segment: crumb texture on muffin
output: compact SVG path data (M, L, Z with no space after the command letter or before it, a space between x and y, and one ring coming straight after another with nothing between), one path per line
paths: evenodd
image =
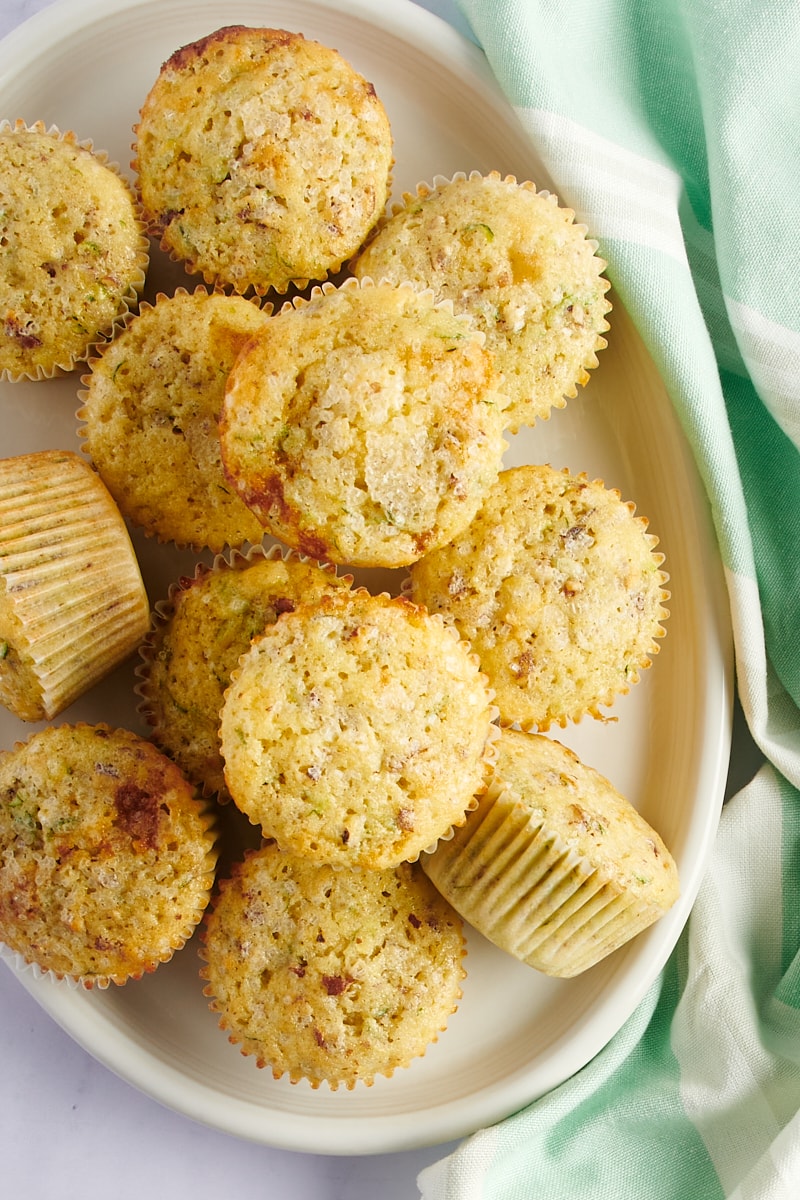
M205 910L213 880L215 861L214 836L203 807L177 767L150 743L129 732L100 725L51 726L0 755L0 940L28 961L57 975L78 978L87 987L123 982L155 969L185 943Z
M94 345L110 336L141 292L150 250L134 193L121 174L87 143L79 143L73 134L47 130L40 121L29 128L21 122L0 124L0 378L44 378L87 358Z
M545 729L590 714L599 716L599 709L630 689L657 651L667 612L663 556L645 518L635 515L633 506L599 481L548 466L530 464L501 472L475 519L459 538L411 566L410 594L414 600L443 615L473 647L495 691L502 721Z
M293 611L301 603L314 603L323 594L351 586L350 576L340 577L316 563L252 550L249 555L217 560L213 569L200 567L194 576L172 589L170 599L155 615L153 628L142 647L143 660L139 690L143 700L142 709L153 730L154 739L205 793L216 793L222 802L228 799L219 742L219 724L225 691L241 657L249 648L251 641L284 613Z
M126 518L160 540L212 551L262 540L263 528L224 477L217 425L228 374L241 348L269 321L269 313L243 297L209 293L202 287L190 294L180 288L171 298L160 294L154 306L144 304L125 330L90 365L90 371L83 379L83 405L78 414L87 452Z
M460 918L415 865L389 870L336 869L302 860L269 844L249 856L224 882L204 926L205 992L231 1042L278 1078L285 1075L294 1083L305 1079L314 1089L325 1083L333 1090L371 1084L376 1075L390 1076L435 1043L460 999L465 947Z
M152 231L162 238L162 246L194 272L244 293L250 287L263 294L269 287L284 293L289 284L325 279L359 248L383 211L389 193L393 141L388 117L374 89L338 52L290 31L228 26L176 51L162 68L142 106L137 132L135 163L142 202Z
M490 356L469 321L434 303L431 293L393 285L361 286L350 280L350 285L320 288L310 302L285 306L238 359L228 381L220 428L224 466L240 494L274 536L312 557L360 566L402 567L451 537L468 523L499 469L504 448L502 407L504 402Z
M415 194L406 194L352 265L355 276L415 281L452 300L456 312L469 312L477 321L504 377L509 403L506 418L511 430L544 419L589 380L589 371L597 365L597 351L605 347L608 281L602 273L606 266L584 226L575 223L572 210L559 206L556 198L510 176L474 172L428 186L420 185Z
M236 804L284 848L319 861L381 868L415 857L463 819L485 781L494 710L484 678L468 648L439 620L405 601L358 591L329 595L286 614L254 641L226 694L220 732L227 786Z

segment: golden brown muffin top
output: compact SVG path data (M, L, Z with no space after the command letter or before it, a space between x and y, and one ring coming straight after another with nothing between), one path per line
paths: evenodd
M142 649L144 659L140 687L145 715L153 728L153 736L162 749L169 753L205 793L218 793L221 800L228 800L219 745L219 722L225 691L241 657L248 649L253 638L299 604L313 602L322 594L350 586L350 577L341 577L311 561L264 555L253 550L249 557L235 555L231 562L218 559L213 569L200 567L194 577L171 589L170 600L156 611L153 629Z
M150 252L137 202L127 181L88 143L79 143L72 132L46 131L41 121L28 128L20 120L13 126L0 122L0 375L6 372L12 378L49 376L86 358L95 344L110 336L118 320L124 316L142 288Z
M244 293L250 286L262 294L271 287L283 293L289 284L324 279L357 250L380 215L388 197L393 145L388 118L375 90L337 51L285 30L228 26L176 51L164 65L143 104L137 129L136 162L139 190L152 232L162 237L162 246L194 272Z
M159 295L154 305L144 304L128 325L91 365L83 380L80 434L85 438L86 449L124 515L158 540L218 552L225 547L260 542L263 528L224 477L217 426L227 377L240 350L270 320L270 313L244 297L209 293L202 286L191 294L181 289L171 296Z
M0 755L0 939L30 962L59 975L78 977L88 986L124 982L166 961L191 933L207 904L215 865L214 838L203 808L178 768L152 744L127 731L100 725L51 726Z
M353 280L339 288L324 287L308 302L285 306L240 356L229 377L220 424L223 463L235 487L273 535L309 556L350 565L396 567L415 561L427 548L445 543L470 521L499 468L503 451L503 398L491 357L467 317L455 317L448 306L435 305L431 293L393 285L360 286Z
M485 781L494 712L485 681L470 650L440 620L402 599L371 595L360 589L326 596L284 615L252 643L226 693L220 732L227 786L236 804L284 848L319 861L381 868L412 858L463 819Z
M666 617L663 560L645 518L635 515L633 506L601 482L543 465L530 464L501 472L472 524L447 546L424 557L411 568L411 597L448 619L472 645L492 685L503 722L532 724L543 730L590 713L599 717L599 708L630 689L657 650Z
M485 335L503 378L508 399L507 424L512 431L546 417L589 380L589 370L597 365L596 352L607 345L602 335L608 329L605 266L584 226L574 223L574 212L559 205L554 195L537 192L530 182L519 184L512 176L460 174L431 188L421 184L415 194L406 194L352 265L356 276L411 281L432 288L437 297L450 298L456 312L469 312Z
M249 856L220 887L220 895L204 927L205 991L231 1041L278 1077L287 1074L293 1083L305 1078L314 1088L325 1082L333 1089L371 1084L375 1075L390 1075L435 1042L460 998L465 946L460 919L417 867L407 864L394 870L336 869L297 858L269 844Z

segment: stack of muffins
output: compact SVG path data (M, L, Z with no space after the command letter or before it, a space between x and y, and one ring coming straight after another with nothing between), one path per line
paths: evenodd
M0 365L10 379L37 378L84 361L78 433L91 465L66 450L0 462L0 700L23 721L52 719L139 646L137 696L152 739L102 725L52 725L0 755L0 940L37 968L93 986L123 983L167 960L200 923L203 990L232 1042L279 1078L351 1088L406 1065L439 1037L462 994L465 920L509 953L552 976L581 973L657 919L677 898L677 868L664 842L610 783L546 733L611 706L653 661L667 614L663 558L644 518L603 482L541 464L503 470L504 435L546 418L588 381L608 329L605 266L587 232L553 196L497 172L437 178L389 208L393 164L391 126L373 87L336 52L293 32L228 26L172 54L144 100L135 134L135 196L92 147L37 125L0 128L0 147L21 187L34 171L55 188L59 156L90 156L131 208L74 237L30 289L31 262L14 260L23 288L1 290L7 338ZM125 522L157 541L197 553L195 574L180 577L150 610ZM60 302L88 284L73 249L90 238L119 292L77 342ZM144 280L143 231L203 284L135 304ZM24 228L43 238L68 218L46 191L41 211L25 210ZM255 836L233 849L217 829L237 813ZM129 228L128 273L108 264L121 225ZM357 586L352 570L394 571L391 588Z

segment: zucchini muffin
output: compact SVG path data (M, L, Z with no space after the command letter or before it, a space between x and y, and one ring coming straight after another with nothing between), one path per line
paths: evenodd
M268 555L258 548L246 556L234 554L230 560L219 558L211 568L201 564L192 578L184 578L171 589L167 602L156 606L152 629L140 650L143 658L138 689L142 698L141 711L152 727L154 739L205 793L217 793L222 802L228 801L219 742L219 722L225 691L241 656L248 650L252 639L286 612L291 612L302 602L313 603L323 594L351 586L352 577L337 577L332 569L292 555L283 558L274 550Z
M500 736L494 779L463 827L420 862L435 885L469 923L502 949L550 976L571 977L587 969L659 919L678 899L679 885L676 863L659 835L611 783L561 744L542 735L507 729Z
M74 452L47 450L0 460L0 702L25 722L53 718L132 653L149 627L150 609L138 562L123 520L105 486L89 465Z
M599 481L543 465L527 465L502 471L472 525L448 545L412 566L409 591L413 600L444 616L473 647L494 690L502 722L541 730L589 715L600 717L600 705L611 705L616 696L629 691L658 649L663 630L666 574L660 568L664 560L645 518L636 516L634 506Z
M207 905L215 869L214 837L205 809L177 767L151 744L125 730L81 724L47 728L0 755L0 941L27 961L60 977L79 979L86 987L125 983L169 960L191 935Z
M275 537L311 557L360 566L399 567L448 541L469 523L500 468L503 451L503 403L491 358L467 317L455 317L449 305L435 305L432 293L387 284L363 287L352 279L337 289L330 284L315 290L311 300L286 305L241 355L229 376L220 425L223 463L241 496Z
M173 297L158 295L155 305L144 304L123 332L90 365L90 373L83 377L82 406L79 412L86 449L124 515L158 540L218 552L224 547L261 542L263 527L225 479L220 453L218 420L228 374L241 348L269 322L269 313L243 297L208 293L202 286L191 295L181 288Z
M283 848L316 861L381 869L412 859L463 820L485 782L495 727L491 696L471 650L440 620L406 601L356 590L327 595L284 614L252 643L226 693L220 731L227 786L236 805Z
M117 169L87 142L77 142L74 133L16 122L0 122L0 379L46 378L67 370L87 358L96 344L112 336L136 301L143 286L149 259L149 246L136 197Z
M327 278L358 250L383 211L391 187L392 139L388 117L372 86L334 50L286 30L228 26L176 51L164 64L141 109L135 151L139 190L151 231L161 239L162 248L192 272L245 293L250 287L260 294Z
M258 1067L270 1067L275 1078L287 1075L293 1084L304 1078L312 1088L371 1085L376 1075L390 1076L435 1043L461 997L465 948L461 920L416 866L406 864L393 870L336 869L302 860L268 843L235 867L232 877L221 884L218 897L204 924L203 975L212 1011L220 1014L220 1026L245 1055L255 1056Z
M415 194L407 194L352 265L356 276L408 280L432 287L437 297L451 298L456 312L470 312L482 331L504 377L509 403L506 422L512 431L548 417L552 408L562 407L589 378L588 371L597 365L597 351L605 347L608 280L601 275L607 264L597 256L597 243L587 238L586 228L574 222L574 212L559 206L555 196L537 191L530 182L518 183L513 176L474 173L419 186Z

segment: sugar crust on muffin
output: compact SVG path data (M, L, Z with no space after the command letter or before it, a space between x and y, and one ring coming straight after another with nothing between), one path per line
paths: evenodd
M231 1042L278 1078L286 1075L293 1084L305 1079L312 1088L370 1086L376 1075L389 1076L426 1051L444 1029L460 998L465 946L460 918L414 864L388 870L338 869L306 861L268 844L248 856L220 886L219 895L205 922L203 947L205 992Z
M618 492L597 481L540 463L502 470L474 521L457 539L411 566L409 591L412 599L443 615L472 645L494 689L502 721L545 730L554 722L562 726L587 714L600 717L600 706L607 706L636 683L657 652L667 616L664 559L646 521Z
M588 382L590 370L597 366L597 352L606 346L609 281L602 274L606 264L597 253L597 243L588 237L586 227L575 222L573 211L559 205L555 195L537 191L532 183L494 171L486 175L460 173L449 180L437 178L432 186L420 184L415 193L405 193L352 264L355 276L412 281L432 288L437 296L451 299L456 312L469 312L483 331L502 375L509 402L505 418L511 431L545 418Z
M338 288L328 285L316 290L310 301L286 305L241 355L229 377L220 425L223 462L233 485L274 536L312 557L349 565L395 567L408 564L434 545L442 545L469 522L499 469L505 445L502 435L504 396L482 336L472 330L469 318L454 316L448 305L436 305L431 293L394 285L361 286L352 279Z
M163 65L141 108L135 144L138 186L151 231L161 238L162 247L209 283L229 285L239 292L277 290L326 278L357 250L383 211L390 189L392 138L388 116L372 85L336 51L292 31L230 25L175 51Z
M244 656L225 697L220 730L226 782L235 804L284 848L318 861L381 868L413 859L464 818L485 782L495 729L492 696L470 650L442 621L407 601L357 590L322 596L315 605L300 605L264 631Z

